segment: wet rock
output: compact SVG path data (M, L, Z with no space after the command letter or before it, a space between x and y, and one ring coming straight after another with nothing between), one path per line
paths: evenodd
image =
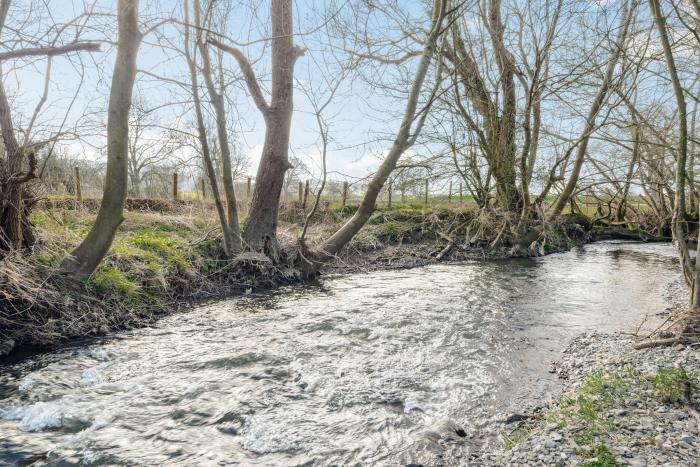
M532 417L530 415L522 414L511 414L505 419L505 424L510 424L522 421L527 420Z
M14 340L10 339L6 339L8 340L4 340L0 341L0 357L2 357L10 354L10 352L14 349L15 345L15 344Z

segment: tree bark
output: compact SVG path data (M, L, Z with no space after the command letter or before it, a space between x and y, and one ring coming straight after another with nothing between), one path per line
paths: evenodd
M221 197L215 168L212 160L202 108L201 100L199 92L198 77L195 59L190 51L189 1L185 0L183 4L185 21L184 38L184 52L190 75L191 90L197 125L197 135L200 146L204 168L211 187L214 203L222 230L224 245L224 249L227 257L231 257L235 249L234 244L234 238L227 219L225 207ZM204 183L202 179L202 187L203 197L206 198L206 193ZM197 49L195 45L195 54Z
M686 282L691 289L690 306L697 311L700 306L700 271L698 267L700 262L692 260L686 241L685 208L685 188L688 139L687 120L687 108L684 93L677 70L666 26L666 21L660 6L659 0L648 0L650 8L659 36L677 104L679 129L679 140L676 161L674 209L672 223L672 233L678 253ZM698 252L700 252L700 242L698 242Z
M142 35L138 28L138 0L118 0L118 40L117 53L112 80L110 93L107 128L107 143L108 151L106 179L102 202L94 225L87 236L71 254L63 259L60 265L61 269L79 278L88 276L95 270L110 248L119 226L123 221L123 210L127 195L128 179L128 147L129 115L135 78L137 70L136 65L138 49L142 39Z
M265 119L266 131L261 158L258 168L255 184L244 227L244 239L247 246L253 250L263 252L275 262L279 260L279 245L276 236L280 196L286 171L291 167L288 158L288 151L293 104L293 76L295 61L305 52L293 44L292 5L291 0L271 0L270 13L272 28L272 84L270 105L265 101L250 63L241 51L212 39L208 41L233 56L240 66L253 99Z
M194 0L195 23L197 27L197 42L202 59L204 80L215 112L217 132L221 156L223 188L226 198L227 218L228 228L231 238L230 253L234 254L242 251L242 244L236 197L232 172L231 156L228 138L224 97L217 89L214 82L212 68L207 43L201 38L201 32L204 25L201 18L201 11L199 0Z

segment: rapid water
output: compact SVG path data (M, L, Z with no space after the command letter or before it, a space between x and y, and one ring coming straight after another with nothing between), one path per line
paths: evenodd
M327 278L312 286L299 286L212 303L159 321L155 327L123 333L109 339L27 357L13 363L0 364L0 464L71 465L396 465L416 463L457 465L466 462L471 449L499 430L502 415L557 387L547 369L573 335L583 332L627 330L664 309L664 289L669 281L678 278L677 264L670 245L619 243L597 243L570 252L535 259L464 263ZM447 442L444 430L461 432Z

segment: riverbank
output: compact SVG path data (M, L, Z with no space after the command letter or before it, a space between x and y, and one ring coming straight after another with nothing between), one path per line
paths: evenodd
M60 274L57 268L59 260L80 242L90 229L95 217L96 205L88 200L82 204L49 202L41 204L31 217L37 231L38 241L31 253L14 253L3 259L0 274L0 357L21 346L51 346L74 339L107 334L114 331L151 325L158 318L204 300L220 298L276 287L302 280L292 263L296 254L297 239L306 215L293 205L284 207L280 216L279 239L289 259L289 264L273 265L262 255L245 254L233 260L226 259L213 207L205 203L134 203L125 213L125 219L105 260L86 281L77 282ZM340 273L374 269L382 267L409 267L434 261L446 242L437 235L438 231L458 233L471 216L471 209L465 207L429 208L409 206L379 209L367 226L328 268L327 272ZM338 227L353 214L353 207L325 207L310 226L307 239L312 247ZM439 259L457 258L458 247Z
M552 366L564 384L562 394L544 407L507 417L500 433L502 449L484 453L472 465L497 466L544 465L616 466L697 465L700 460L700 417L695 409L700 406L698 379L700 372L700 354L694 347L682 345L634 350L633 346L641 338L630 333L600 334L594 332L574 338L559 361ZM676 311L684 302L686 291L680 283L673 283L668 294L669 305L666 314Z
M213 208L205 203L163 203L132 203L132 210L127 211L112 248L99 268L86 281L76 282L60 274L56 267L61 258L79 243L91 228L96 208L92 203L46 203L32 215L39 241L30 255L15 253L5 258L0 269L0 357L21 346L51 346L74 339L107 334L114 331L151 325L158 318L204 300L220 298L297 282L303 280L293 264L297 251L297 241L306 213L293 205L284 207L280 216L279 238L289 262L273 266L263 255L245 254L230 261L225 257ZM400 205L379 208L365 227L353 240L322 272L326 274L343 274L385 269L416 267L437 262L505 258L511 254L508 248L493 248L488 244L497 233L487 230L493 227L476 215L471 207ZM585 217L567 217L536 248L535 254L546 254L588 241L589 226ZM354 206L323 206L309 228L307 242L313 248L354 214Z

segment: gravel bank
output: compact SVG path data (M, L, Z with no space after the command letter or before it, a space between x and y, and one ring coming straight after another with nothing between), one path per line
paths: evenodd
M681 346L634 350L631 345L639 340L628 334L609 335L593 333L577 337L569 345L560 361L554 363L553 368L564 383L563 394L543 409L529 414L527 419L504 425L502 436L504 446L502 450L484 454L469 465L508 466L531 465L567 465L605 466L620 465L643 466L684 466L700 464L700 422L682 401L687 398L690 407L700 408L700 396L697 390L700 371L700 352L695 348ZM678 282L668 287L669 311L684 302L684 289Z

